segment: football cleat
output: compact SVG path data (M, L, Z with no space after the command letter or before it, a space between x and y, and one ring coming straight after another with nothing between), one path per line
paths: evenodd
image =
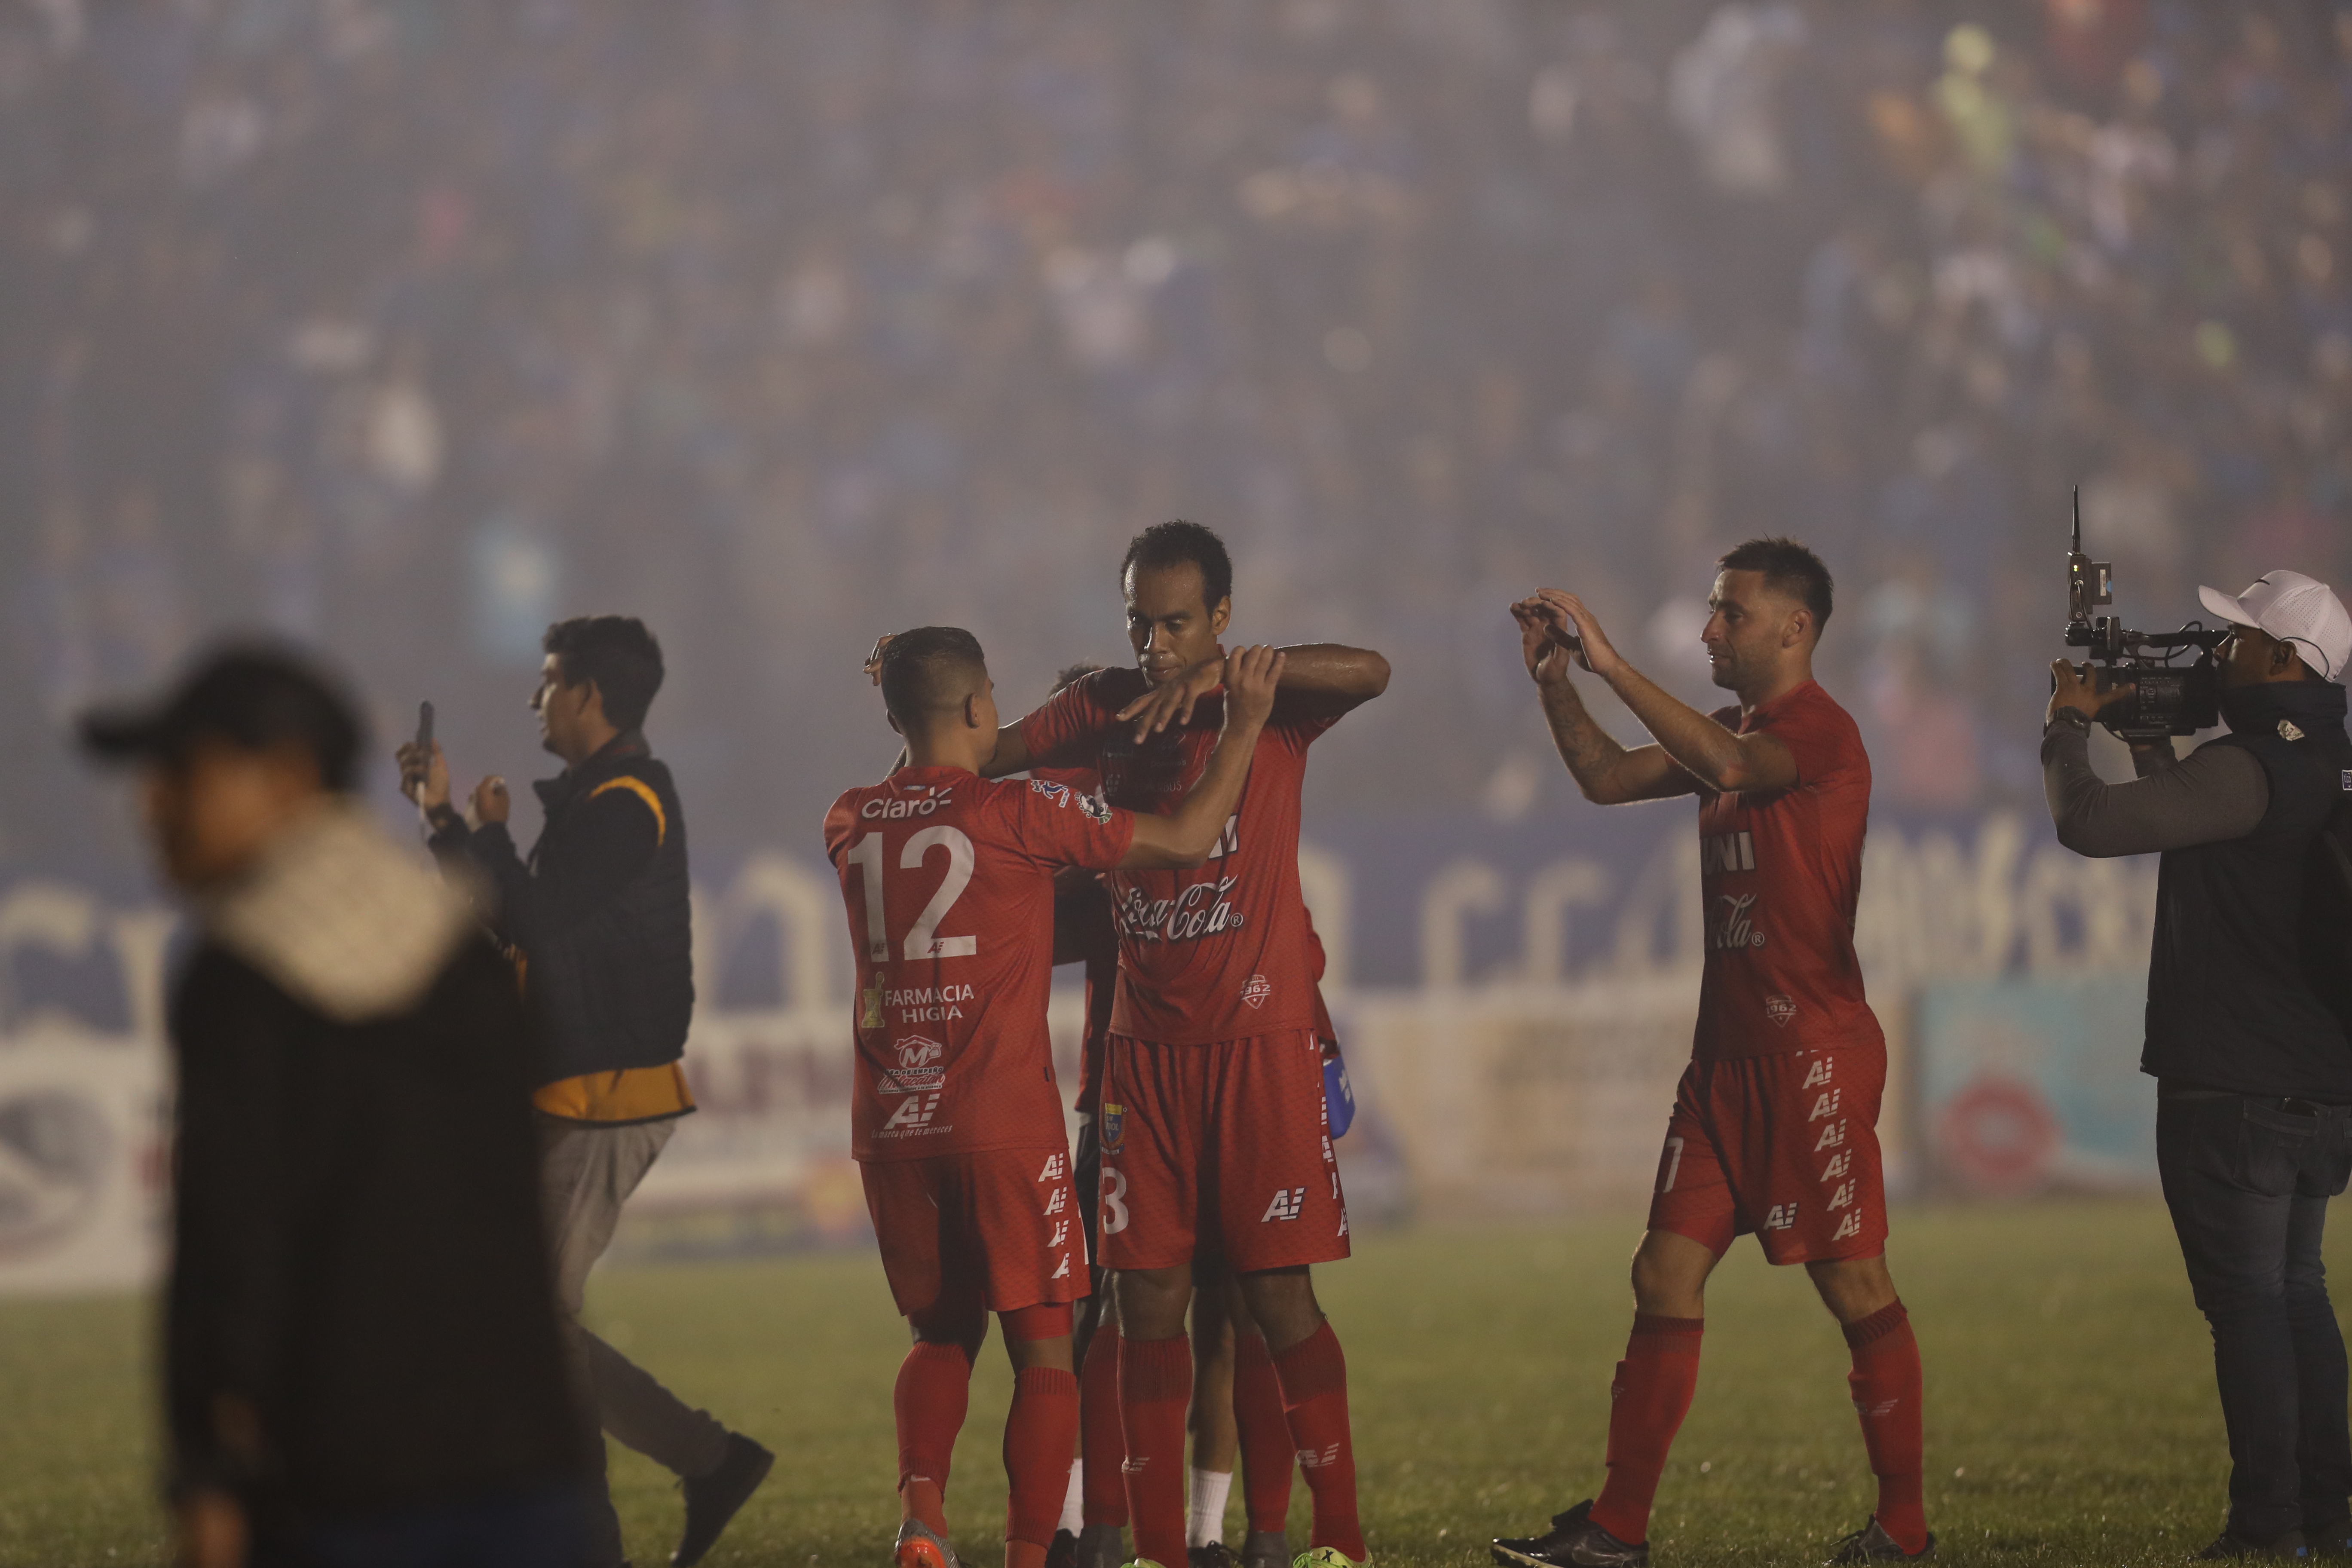
M894 1568L961 1568L959 1559L949 1545L919 1520L909 1517L903 1521L894 1546Z
M1916 1552L1906 1552L1873 1515L1866 1527L1841 1540L1828 1563L1832 1564L1856 1564L1885 1562L1915 1562L1923 1560L1933 1554L1936 1538L1930 1531L1925 1543Z
M688 1568L702 1560L723 1530L770 1473L774 1457L771 1451L740 1433L729 1433L722 1462L710 1474L681 1481L687 1509L682 1537L670 1560L677 1568Z
M1496 1538L1489 1548L1495 1562L1506 1568L1645 1568L1649 1559L1648 1544L1625 1542L1590 1519L1593 1500L1588 1500L1552 1518L1552 1529L1543 1535L1531 1538Z
M1046 1551L1045 1568L1075 1568L1079 1537L1076 1533L1066 1530L1057 1530Z
M1370 1557L1359 1561L1350 1559L1335 1547L1311 1547L1293 1559L1292 1568L1369 1568Z
M2304 1558L2311 1555L2303 1532L2298 1530L2288 1531L2269 1542L2259 1542L2237 1536L2226 1531L2197 1555L2197 1560L2224 1560L2244 1558Z
M1234 1556L1222 1541L1215 1541L1202 1546L1189 1548L1187 1555L1188 1568L1234 1568Z
M1165 1568L1154 1560L1137 1557L1121 1565L1121 1568Z
M1116 1525L1087 1525L1083 1527L1076 1540L1074 1568L1119 1568L1126 1560L1122 1527Z
M1241 1568L1286 1568L1290 1560L1286 1535L1279 1531L1254 1531L1246 1536L1239 1559Z

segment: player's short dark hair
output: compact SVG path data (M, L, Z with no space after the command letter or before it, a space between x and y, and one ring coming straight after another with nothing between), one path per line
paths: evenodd
M1090 662L1078 662L1066 666L1056 674L1049 692L1049 696L1059 692L1088 676L1100 671L1105 667Z
M1831 616L1833 603L1833 579L1824 563L1811 549L1789 538L1774 536L1752 539L1740 543L1719 558L1718 566L1725 571L1757 571L1763 575L1767 587L1796 600L1811 613L1817 638Z
M985 678L985 658L974 635L961 627L921 626L895 636L883 647L879 662L880 684L887 710L904 725L924 721L929 713L956 704L969 692L972 680Z
M1203 581L1204 606L1211 611L1232 595L1233 570L1230 555L1219 536L1206 526L1177 519L1153 525L1133 537L1121 563L1120 579L1124 587L1131 572L1162 569L1190 563L1197 566Z
M541 640L543 652L558 657L564 682L572 685L593 680L601 697L605 719L622 731L640 729L666 676L663 656L657 640L639 618L609 615L576 617L551 625Z

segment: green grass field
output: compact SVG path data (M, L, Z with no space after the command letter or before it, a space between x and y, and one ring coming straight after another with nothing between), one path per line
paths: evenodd
M2087 1204L1899 1211L1891 1262L1914 1315L1927 1365L1928 1505L1945 1561L1964 1563L2179 1563L2217 1531L2223 1509L2224 1450L2208 1347L2158 1205ZM1628 1324L1623 1268L1637 1222L1593 1219L1555 1225L1366 1235L1356 1259L1326 1271L1321 1292L1349 1350L1363 1503L1375 1557L1396 1565L1483 1564L1487 1536L1539 1526L1549 1513L1594 1491L1601 1473L1609 1379ZM592 1313L601 1330L681 1391L778 1450L778 1468L709 1560L717 1565L882 1564L896 1518L889 1389L905 1342L874 1258L863 1254L605 1273L592 1288ZM1717 1275L1700 1391L1663 1487L1652 1539L1660 1565L1810 1563L1866 1516L1873 1494L1844 1383L1845 1350L1800 1271L1770 1269L1744 1244ZM146 1307L127 1300L0 1304L0 1564L117 1568L169 1562L154 1505ZM981 1367L949 1500L958 1542L975 1568L998 1561L1004 1489L997 1446L1011 1380L992 1342ZM634 1455L615 1454L614 1484L639 1568L667 1562L680 1506L666 1475ZM1303 1488L1291 1532L1304 1543Z

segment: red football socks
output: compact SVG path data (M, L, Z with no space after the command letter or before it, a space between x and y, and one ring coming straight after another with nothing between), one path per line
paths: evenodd
M1082 1454L1083 1518L1087 1526L1125 1526L1129 1517L1123 1467L1127 1453L1119 1403L1118 1380L1121 1336L1116 1327L1103 1326L1091 1338L1081 1375L1082 1415L1080 1438Z
M1618 1363L1612 1386L1606 1480L1589 1517L1621 1541L1637 1544L1645 1541L1650 1512L1669 1449L1690 1405L1696 1388L1704 1320L1636 1313L1624 1360Z
M1189 1336L1180 1335L1171 1339L1144 1342L1123 1338L1118 1346L1119 1400L1127 1456L1123 1468L1136 1555L1170 1568L1181 1568L1187 1561L1184 1484L1186 1424L1193 1372Z
M1927 1535L1923 1502L1922 1370L1916 1341L1899 1300L1867 1318L1843 1326L1853 1365L1848 1380L1872 1468L1878 1479L1877 1521L1908 1553L1924 1548Z
M945 1535L943 1502L954 1443L967 1412L971 1364L957 1345L917 1342L902 1363L892 1398L898 1441L899 1490L904 1516L916 1518L933 1531Z
M1274 1358L1291 1440L1314 1502L1310 1545L1335 1548L1352 1560L1361 1561L1368 1556L1359 1518L1343 1352L1327 1320L1308 1338Z
M1245 1510L1251 1532L1282 1532L1286 1527L1295 1454L1280 1382L1263 1336L1244 1329L1237 1331L1233 1401L1243 1461Z
M1065 1370L1032 1366L1017 1373L1003 1438L1003 1459L1010 1484L1006 1528L1007 1568L1042 1568L1045 1553L1054 1538L1067 1482L1070 1455L1078 1436L1080 1396L1076 1375Z

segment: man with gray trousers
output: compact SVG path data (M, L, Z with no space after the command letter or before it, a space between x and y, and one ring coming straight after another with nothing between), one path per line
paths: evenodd
M508 831L509 798L501 778L483 779L465 816L451 806L448 768L438 746L402 748L403 786L421 808L432 849L510 953L548 1047L533 1098L541 1131L542 1180L560 1308L573 1369L607 1433L679 1475L688 1513L674 1564L698 1563L772 1466L770 1451L685 1403L579 1322L587 1273L612 1240L621 1208L693 1104L681 1065L694 1000L685 822L670 773L650 752L640 729L665 673L658 643L638 619L608 616L566 620L548 629L541 682L530 698L546 748L567 764L561 776L536 785L546 812L543 830L526 861ZM621 1562L621 1531L607 1492L600 1491L598 1514L605 1568Z
M2352 617L2325 584L2281 570L2235 596L2202 588L2204 606L2231 627L2217 653L2226 732L2177 760L2168 741L2134 744L2135 781L2103 784L2087 762L2088 724L2107 701L2060 660L2042 749L2048 800L2062 844L2089 857L2161 853L2142 1070L2157 1079L2158 1169L2197 1305L2209 1321L2231 1462L2227 1523L2203 1559L2345 1552L2352 1542L2352 1432L2347 1432L2346 1350L2325 1285L2321 1243L2327 1203L2352 1175L2352 1050L2345 1023L2346 917L2322 837L2352 792L2352 755L2341 677L2352 652Z

